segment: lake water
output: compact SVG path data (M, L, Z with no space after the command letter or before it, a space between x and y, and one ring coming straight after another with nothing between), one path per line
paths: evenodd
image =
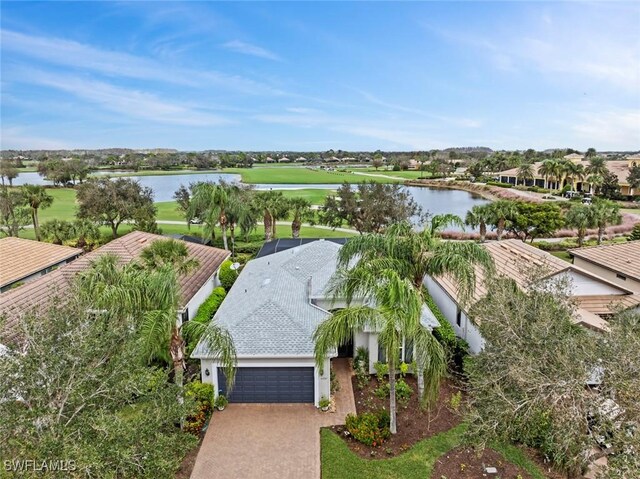
M488 203L489 201L477 195L462 190L444 189L412 186L407 188L411 193L414 199L422 208L425 212L429 212L431 215L449 213L455 214L463 218L470 209L475 205ZM212 181L216 182L222 179L229 182L240 181L240 175L225 173L193 173L187 174L144 176L133 176L129 177L140 182L143 186L152 188L155 202L172 201L174 192L178 189L181 184L187 185L192 182L203 181ZM260 190L277 189L282 190L309 189L335 189L340 186L336 184L256 184L255 188ZM33 184L47 185L52 183L45 180L36 172L21 173L13 182L14 186L28 183ZM103 171L96 174L108 174ZM117 172L107 172L112 174Z

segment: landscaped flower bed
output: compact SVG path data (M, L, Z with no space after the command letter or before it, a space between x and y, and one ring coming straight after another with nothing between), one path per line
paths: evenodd
M417 382L414 376L409 375L403 380L412 391L407 400L398 400L397 413L397 435L386 434L383 427L380 434L371 430L372 416L358 424L361 432L363 424L367 429L363 435L372 439L369 445L357 441L345 426L335 426L331 428L343 438L351 450L364 457L373 458L383 458L397 455L407 450L418 441L450 429L461 423L462 418L460 410L461 391L452 380L445 380L442 384L438 398L430 409L422 409L419 403ZM379 418L385 414L380 412L389 410L389 394L382 394L380 390L385 390L388 382L386 377L382 383L373 375L363 389L359 389L355 375L352 379L357 413L359 417L364 414L372 414Z

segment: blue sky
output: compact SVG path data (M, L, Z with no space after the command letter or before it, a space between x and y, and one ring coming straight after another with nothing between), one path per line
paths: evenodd
M408 2L169 3L165 2L62 3L2 2L1 148L39 148L166 147L187 150L216 149L295 150L410 150L481 145L496 149L565 147L628 150L640 149L640 3Z

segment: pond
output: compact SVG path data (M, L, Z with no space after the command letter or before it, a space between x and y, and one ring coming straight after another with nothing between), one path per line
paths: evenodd
M475 194L459 190L412 186L406 188L410 191L414 199L424 210L432 215L448 213L455 214L463 218L473 206L488 203L489 201ZM142 186L153 188L155 202L172 201L174 193L182 183L186 185L192 182L201 181L212 181L216 182L222 179L229 182L240 181L240 175L227 173L189 173L185 174L179 174L144 176L133 176L129 177L140 182ZM276 189L280 190L311 189L335 189L340 185L334 184L259 184L255 185L258 190ZM25 183L47 185L52 183L45 180L35 172L22 173L13 181L13 185L21 185ZM98 174L105 174L103 171Z

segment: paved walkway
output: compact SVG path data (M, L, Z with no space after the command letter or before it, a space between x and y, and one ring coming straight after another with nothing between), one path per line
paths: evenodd
M197 457L190 479L320 479L320 427L344 423L345 415L356 410L351 382L351 371L345 359L331 361L340 384L340 389L335 396L337 409L335 413L322 413L311 404L231 404L222 412L215 412Z

